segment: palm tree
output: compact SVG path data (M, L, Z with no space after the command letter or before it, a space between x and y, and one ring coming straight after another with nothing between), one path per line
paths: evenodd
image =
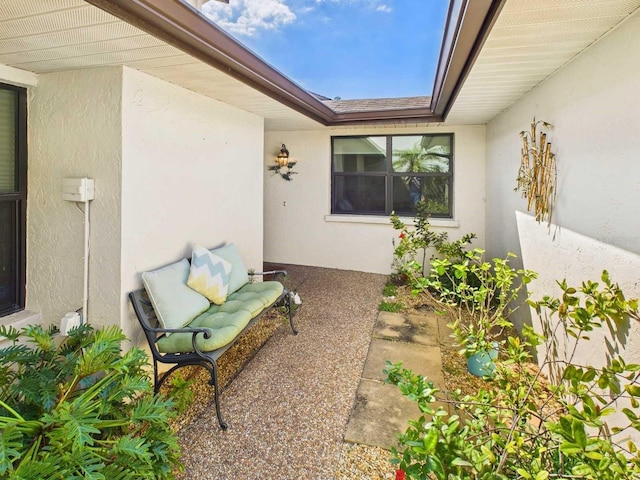
M393 167L394 172L421 173L434 173L446 171L450 160L450 147L439 142L435 143L440 138L435 136L423 136L420 141L415 143L411 148L394 150ZM421 186L420 177L407 175L406 177L402 177L414 205L425 197L438 199L443 198L445 194L444 190L445 186L435 182L430 181ZM428 191L424 193L422 187L426 187Z
M434 145L433 142L439 137L429 136L423 136L420 142L407 149L394 150L393 169L396 172L418 173L421 172L442 172L444 164L448 164L450 156L450 150L448 146L439 143Z

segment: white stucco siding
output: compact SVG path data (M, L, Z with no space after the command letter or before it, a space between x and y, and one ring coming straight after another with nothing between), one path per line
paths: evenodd
M392 228L387 217L376 217L377 223L361 223L370 217L362 216L351 222L343 222L344 216L329 217L331 210L331 136L430 133L453 133L455 138L454 155L454 219L445 230L453 241L466 233L473 232L479 236L473 245L480 246L484 245L484 206L485 130L483 126L432 126L420 128L414 127L385 128L375 127L328 129L313 131L279 132L267 132L265 136L264 169L273 164L282 143L286 144L293 160L299 160L293 171L298 172L290 183L268 173L265 177L265 257L267 261L383 273L390 273L393 254L392 241L397 234Z
M83 258L84 216L74 203L62 200L62 178L88 176L95 179L96 195L91 204L91 252L89 290L89 321L96 326L117 323L120 317L119 299L120 285L120 242L121 68L109 68L40 74L38 86L29 91L28 140L27 285L27 309L41 313L44 324L58 323L64 313L82 308L83 294Z
M640 217L637 212L640 199L640 134L638 82L640 75L640 15L636 15L487 124L487 248L492 255L501 255L510 250L521 255L524 266L539 273L539 279L529 286L536 300L544 295L561 296L561 291L554 281L566 278L570 285L578 285L585 280L598 280L603 269L608 270L613 281L619 282L628 298L640 298ZM524 200L513 189L520 159L519 130L527 129L534 116L554 124L549 133L558 165L558 195L551 229L536 223L526 211ZM605 331L589 335L594 339L578 351L576 361L598 366L605 364L614 340L607 335ZM640 332L636 322L616 326L620 352L628 362L640 361ZM524 315L518 321L528 320Z
M640 218L637 205L640 200L640 134L638 82L640 75L640 15L636 15L493 120L487 126L487 245L490 252L498 253L509 250L519 251L515 215L516 210L526 211L526 206L519 194L513 192L519 161L521 143L517 132L527 129L534 116L554 124L549 133L558 164L558 196L553 220L559 226L640 255ZM552 241L552 237L545 235L540 241Z
M194 244L210 247L227 242L236 243L248 267L261 271L263 256L263 119L259 117L125 67L123 89L122 274L122 290L123 328L128 335L139 335L139 326L130 317L126 293L140 287L140 272L157 268L190 255Z

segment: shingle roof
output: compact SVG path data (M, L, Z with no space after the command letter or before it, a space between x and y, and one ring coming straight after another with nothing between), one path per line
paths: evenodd
M346 100L327 100L321 99L323 103L333 110L337 113L343 113L373 111L392 110L418 108L430 108L431 97L427 96L417 96L415 97L385 98Z

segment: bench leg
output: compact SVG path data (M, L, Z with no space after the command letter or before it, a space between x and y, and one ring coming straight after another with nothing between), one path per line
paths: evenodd
M218 377L217 372L218 372L217 365L215 361L210 361L211 368L207 368L211 375L211 379L209 382L210 385L213 385L214 389L215 399L215 405L216 413L220 427L223 431L228 429L228 424L224 421L221 413L220 404L220 393L218 381Z
M291 292L287 290L285 295L284 297L285 303L285 307L288 313L289 320L290 326L294 335L298 334L297 328L296 330L293 320L293 312L292 305Z
M158 393L162 385L172 372L182 367L189 365L198 365L203 367L209 371L211 379L208 383L214 387L215 403L215 407L218 420L221 430L227 430L228 425L224 420L221 413L220 404L220 392L218 380L218 369L215 360L204 358L202 360L176 365L163 374L162 376L158 377L156 365L154 361L154 374L155 378L154 393Z

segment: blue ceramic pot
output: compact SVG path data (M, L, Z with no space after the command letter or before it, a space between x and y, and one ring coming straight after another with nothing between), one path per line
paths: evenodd
M498 358L498 346L496 342L493 349L487 352L483 351L476 352L467 359L467 367L469 372L474 375L480 377L493 375L495 369L495 365L494 361Z

